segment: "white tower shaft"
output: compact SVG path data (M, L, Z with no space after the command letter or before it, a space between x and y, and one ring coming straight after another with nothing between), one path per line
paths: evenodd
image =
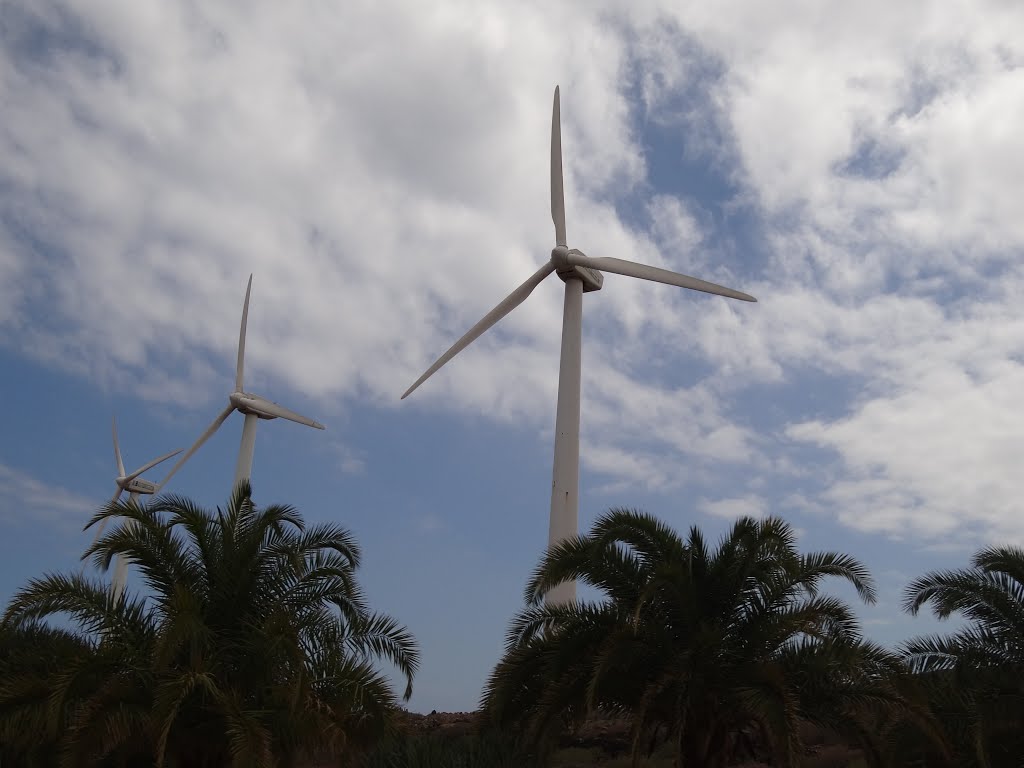
M128 562L124 556L119 554L115 559L115 567L112 584L114 599L117 600L123 592L126 584ZM138 503L139 494L133 491L128 498L131 503Z
M259 416L247 412L245 415L238 458L234 480L234 488L241 480L250 480L254 454L256 432Z
M583 281L577 278L565 279L565 291L558 390L556 412L552 489L549 525L549 548L578 534L579 478L579 439L580 425ZM547 604L562 604L576 599L576 582L563 582L548 593Z

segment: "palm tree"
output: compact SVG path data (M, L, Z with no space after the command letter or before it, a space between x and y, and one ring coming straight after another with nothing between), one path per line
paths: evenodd
M46 700L49 690L45 680L61 673L83 656L91 654L94 650L90 644L75 634L35 623L29 623L18 628L0 624L0 685L4 686L5 698L0 714L0 766L15 765L32 768L56 765L59 755L59 733L66 724L62 709L58 708L50 715L46 707L25 705Z
M676 766L720 766L746 748L767 747L780 765L791 765L800 750L798 727L801 720L833 725L865 706L893 707L901 701L889 679L900 672L899 659L880 648L860 641L857 623L845 602L819 593L820 582L832 575L849 581L865 602L875 599L871 580L864 566L850 556L829 552L799 555L791 527L778 518L737 520L715 551L709 548L699 528L691 528L686 540L651 515L617 508L599 518L589 535L568 540L548 551L526 587L526 607L514 620L507 637L506 652L486 685L482 703L498 723L520 723L529 742L550 746L564 728L599 710L625 715L632 721L635 761L643 743L662 730L673 741ZM603 593L597 601L544 606L544 598L555 585L570 579L580 580Z
M3 620L7 627L20 628L62 613L78 627L74 640L87 650L69 659L64 669L42 681L31 673L0 682L0 712L24 718L46 709L51 726L59 709L67 727L64 743L66 765L124 764L140 755L159 766L286 766L317 751L353 747L385 729L398 702L385 675L375 667L378 659L392 663L406 679L404 698L408 700L419 659L413 637L391 617L371 612L355 577L361 551L347 530L331 523L307 527L296 510L283 504L256 508L247 482L242 482L225 509L211 513L178 496L160 497L146 507L133 502L110 504L95 515L88 525L113 517L122 524L95 543L84 555L104 570L118 554L127 557L139 568L146 594L116 596L104 583L79 575L48 575L32 581L14 597ZM43 697L23 695L32 684Z
M1013 547L994 547L981 550L973 558L971 567L967 569L929 573L909 585L905 593L904 608L913 615L930 602L937 617L944 619L961 612L970 622L967 627L951 635L915 639L906 646L915 669L923 671L948 670L966 667L1024 669L1024 549Z
M970 568L929 573L907 586L903 608L913 615L929 603L936 616L943 620L958 612L968 620L967 626L951 634L914 638L903 647L911 668L928 682L933 707L959 753L956 764L984 766L1019 765L1024 748L1020 725L1024 720L1024 549L1017 547L988 547L974 554Z

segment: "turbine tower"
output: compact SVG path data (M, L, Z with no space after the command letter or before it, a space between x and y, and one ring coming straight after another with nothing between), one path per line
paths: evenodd
M602 289L604 271L750 302L757 300L748 294L667 270L610 257L591 257L567 246L562 169L559 89L556 85L554 94L551 141L551 213L555 229L556 243L549 260L475 325L444 354L401 396L403 400L452 358L518 306L552 273L556 273L565 285L549 527L549 547L578 534L579 450L582 327L582 294ZM549 593L548 602L554 604L569 602L576 597L576 582L563 582Z
M171 452L156 459L142 466L130 474L126 473L120 450L116 422L115 416L112 423L113 440L118 476L114 479L118 489L109 503L116 503L123 492L127 490L130 494L130 502L136 502L140 494L151 495L157 492L159 487L153 483L143 479L139 476L149 469L180 453L182 449ZM124 586L127 567L127 562L123 556L118 555L116 559L113 585L115 596L120 595ZM93 546L98 541L109 518L105 518L101 521L93 540Z
M326 429L323 425L307 417L301 415L261 396L244 391L244 357L248 310L251 292L252 278L250 274L245 297L239 337L237 358L235 388L228 396L229 404L174 466L156 489L161 489L186 462L217 430L233 411L237 410L245 416L234 481L234 487L242 480L250 478L254 452L257 421L281 418L321 430Z

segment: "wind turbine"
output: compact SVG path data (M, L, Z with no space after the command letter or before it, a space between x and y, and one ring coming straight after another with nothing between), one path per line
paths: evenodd
M160 489L157 485L141 478L140 475L149 469L180 453L182 449L171 452L145 464L130 474L126 473L120 450L116 422L115 416L112 423L113 441L118 474L115 480L118 489L109 503L116 503L123 492L127 490L130 494L130 502L136 502L141 494L150 495L155 493ZM124 586L127 566L127 562L123 556L117 555L113 583L115 595L119 595ZM109 518L105 518L101 522L94 537L93 545L98 541Z
M252 278L250 274L245 297L239 337L237 358L235 388L228 396L229 404L174 466L157 488L162 488L196 451L210 438L233 411L237 410L245 416L234 482L235 487L241 480L250 478L254 452L256 428L259 419L268 420L281 418L321 430L325 428L322 424L299 414L261 396L244 391L244 353L248 311L251 292Z
M582 325L582 298L584 293L601 290L603 283L603 271L751 302L757 300L748 294L667 270L610 257L589 257L579 250L567 248L562 170L559 89L556 85L554 93L551 140L551 211L557 242L548 261L485 316L448 350L401 396L403 400L457 354L523 302L541 282L555 272L564 283L565 288L557 402L549 531L549 547L578 534L579 449ZM549 593L548 602L554 604L573 601L576 594L576 582L564 582Z

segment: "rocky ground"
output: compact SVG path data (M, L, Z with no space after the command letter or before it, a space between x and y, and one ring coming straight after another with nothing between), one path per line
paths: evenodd
M433 711L428 714L403 712L400 719L403 728L410 733L428 735L436 734L455 735L471 732L479 722L480 717L478 712L441 712Z
M630 747L628 724L624 720L608 719L593 719L565 739L563 746L567 753L586 753L602 756L599 764L627 755ZM405 712L402 716L403 727L410 733L426 735L444 735L457 736L472 732L480 722L480 715L476 712L441 712L433 711L427 714ZM806 726L801 734L809 753L801 763L806 768L841 768L859 764L859 751L851 749L812 727ZM751 755L751 760L735 768L770 768L765 756ZM569 768L570 763L565 763L565 768Z

